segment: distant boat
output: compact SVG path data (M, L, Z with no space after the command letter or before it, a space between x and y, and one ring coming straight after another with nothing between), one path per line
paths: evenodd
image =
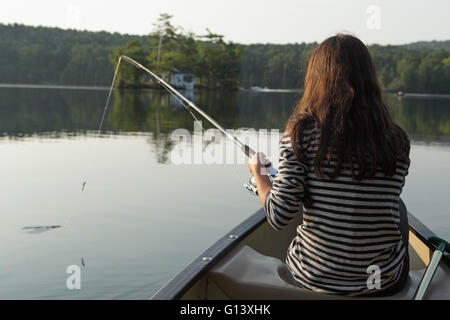
M251 91L255 91L259 92L264 91L264 88L257 86L252 86L251 89Z
M267 87L267 86L263 88L258 86L253 86L249 89L252 91L257 92L296 92L301 91L298 89L272 89Z

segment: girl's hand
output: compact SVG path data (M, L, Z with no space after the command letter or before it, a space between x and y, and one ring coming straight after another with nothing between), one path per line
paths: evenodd
M272 187L272 184L268 176L270 171L271 163L266 157L263 153L258 152L248 160L248 167L251 173L255 178L257 190L258 190L258 195L262 206L265 210L265 202L268 194L269 194Z
M261 152L258 152L250 158L248 162L248 166L249 170L253 176L262 175L268 175L269 173L269 169L272 165L270 161L266 158L265 154Z

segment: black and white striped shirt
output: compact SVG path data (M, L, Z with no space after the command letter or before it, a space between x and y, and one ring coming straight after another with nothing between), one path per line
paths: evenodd
M351 169L343 165L338 177L332 180L326 177L319 179L314 173L313 161L317 150L316 139L319 134L314 127L304 131L301 148L305 160L301 163L294 154L289 137L283 137L280 146L279 172L274 179L272 189L266 199L265 205L268 221L277 230L282 229L297 215L303 211L303 223L297 227L297 234L288 248L286 263L297 282L304 288L325 293L353 295L370 293L377 289L368 289L367 280L371 274L369 266L379 266L381 273L381 290L394 284L400 277L406 253L399 228L399 198L408 170L408 165L397 161L396 172L392 177L386 177L380 169L373 178L359 181L352 180ZM322 167L324 172L332 172L336 163L326 161Z

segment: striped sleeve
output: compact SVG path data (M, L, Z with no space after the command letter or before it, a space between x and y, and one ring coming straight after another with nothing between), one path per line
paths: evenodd
M302 205L302 200L305 194L305 181L307 173L307 167L297 159L292 148L289 136L284 136L280 143L280 155L278 173L275 177L272 184L272 188L265 201L265 209L268 221L275 230L280 230L289 224L299 211Z

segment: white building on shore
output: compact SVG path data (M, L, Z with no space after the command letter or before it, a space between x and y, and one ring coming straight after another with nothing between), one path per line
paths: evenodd
M187 71L181 71L177 69L172 69L171 72L167 72L163 74L162 75L163 80L167 82L173 86L180 89L191 90L193 90L196 83L196 78L194 74Z

